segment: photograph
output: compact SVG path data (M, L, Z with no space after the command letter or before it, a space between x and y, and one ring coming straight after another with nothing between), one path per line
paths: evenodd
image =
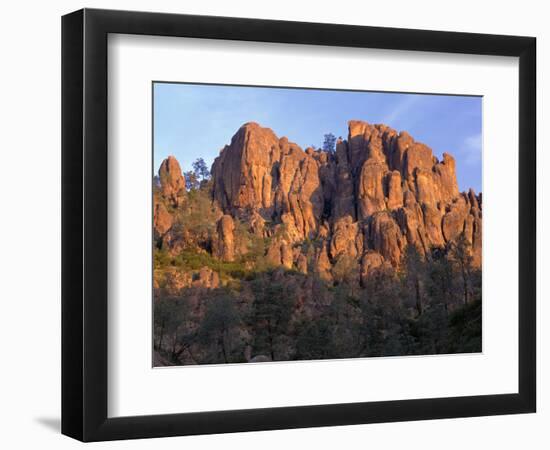
M470 353L482 352L482 96L472 96L162 82L153 82L153 200L152 223L153 247L153 367Z

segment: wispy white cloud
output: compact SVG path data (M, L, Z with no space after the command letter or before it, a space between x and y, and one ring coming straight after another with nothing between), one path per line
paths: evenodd
M395 126L394 124L401 119L406 115L419 103L421 99L421 95L409 95L399 102L387 115L383 117L383 123L384 123L390 126Z
M473 135L467 136L464 140L463 144L460 149L461 157L465 163L469 165L473 165L477 164L481 161L482 151L482 137L481 132Z

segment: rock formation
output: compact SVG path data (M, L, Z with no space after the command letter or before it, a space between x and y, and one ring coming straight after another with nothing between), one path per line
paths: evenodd
M215 255L223 261L229 262L234 260L235 254L235 242L234 233L235 227L233 217L226 214L220 218L217 224L217 234L215 242Z
M430 258L434 249L443 249L463 235L469 245L474 267L481 267L482 227L482 199L472 191L460 194L456 178L454 158L446 152L440 161L428 146L414 140L407 132L399 132L385 125L374 125L356 120L350 121L347 139L339 139L334 153L308 148L304 150L284 137L280 138L270 129L253 122L244 124L222 150L212 166L212 201L221 211L211 243L211 254L224 262L234 261L247 252L247 247L237 243L235 232L237 220L245 225L250 233L268 242L264 256L269 264L308 273L314 273L328 281L333 281L333 266L343 254L354 259L358 268L358 280L363 280L380 267L399 267L407 246L415 246L423 257ZM162 163L159 171L161 199L154 206L154 222L155 238L162 238L168 244L182 241L170 231L173 221L168 209L181 207L186 195L185 184L179 164L172 156Z
M271 129L263 128L255 123L248 123L241 127L213 164L212 175L214 182L214 196L226 213L241 217L252 210L265 220L274 220L285 225L287 234L292 241L302 240L307 237L316 235L324 204L323 192L319 171L320 164L318 152L304 152L300 147L284 138L278 139Z
M191 287L213 289L219 287L220 283L219 274L208 267L201 267L200 269L193 271L181 271L174 268L171 268L164 273L164 289L168 295L177 295L184 289Z
M179 164L175 157L170 156L163 161L159 169L159 176L161 191L162 195L167 199L175 206L179 206L186 193L185 185L185 181Z
M169 231L172 226L173 222L172 215L168 211L166 207L163 203L157 201L154 205L154 234L156 239L157 239L163 236Z
M373 267L388 263L397 268L407 245L413 245L424 255L429 255L433 248L442 248L463 233L471 245L474 266L481 265L481 195L477 196L474 192L460 193L456 178L454 157L444 152L441 162L426 145L415 141L408 133L396 131L384 125L374 125L359 121L349 121L348 140L338 140L335 155L309 148L304 151L286 138L278 138L272 130L253 123L243 125L215 161L212 170L214 199L227 214L245 221L252 217L263 223L256 231L268 238L274 229L284 230L284 246L311 239L323 241L313 258L313 270L329 278L330 266L340 254L347 254L361 262L363 276ZM277 242L269 248L269 261L288 267L292 266L301 271L306 270L305 255L297 252L290 263L288 252L283 259L281 243ZM263 226L264 221L275 225L270 229Z

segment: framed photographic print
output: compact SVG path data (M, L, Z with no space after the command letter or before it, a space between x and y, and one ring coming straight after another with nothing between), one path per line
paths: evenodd
M85 9L62 17L62 170L63 178L62 433L84 441L154 437L534 412L536 403L535 280L535 131L535 38L323 24Z

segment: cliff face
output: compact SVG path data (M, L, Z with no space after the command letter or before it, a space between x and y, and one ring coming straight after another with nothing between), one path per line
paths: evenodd
M253 123L243 124L212 165L212 201L217 212L209 252L221 261L234 261L247 252L246 247L237 243L236 224L243 223L249 233L268 242L264 256L271 265L316 274L328 281L333 280L335 267L344 263L357 266L360 281L380 267L398 268L407 246L414 246L428 259L435 249L443 249L463 234L471 253L473 266L479 268L481 264L481 241L482 211L481 194L459 192L456 178L454 158L446 152L440 162L430 148L416 141L406 132L398 132L384 125L374 125L359 121L350 121L347 140L338 140L334 154L309 148L304 150L284 137L278 138L272 130ZM176 210L185 206L185 184L178 162L170 156L161 166L159 196L164 200L155 202L154 215L155 237L169 246L173 243L181 243L186 230L173 231L175 221L164 205Z
M273 263L303 271L313 271L330 279L330 268L344 255L360 262L362 276L368 276L368 272L383 265L398 266L406 247L413 244L422 255L429 255L433 248L441 248L463 234L471 247L474 267L481 266L481 195L476 196L474 192L460 193L457 184L454 158L446 152L440 162L429 147L416 141L406 132L398 132L384 125L373 125L360 121L350 121L348 138L337 142L335 155L309 148L304 150L284 137L280 139L269 129L252 122L243 125L215 161L212 168L213 198L226 214L250 224L251 230L260 235L272 238L268 254ZM317 242L314 255L304 253L296 243L312 240ZM223 254L232 255L232 249L225 248Z

